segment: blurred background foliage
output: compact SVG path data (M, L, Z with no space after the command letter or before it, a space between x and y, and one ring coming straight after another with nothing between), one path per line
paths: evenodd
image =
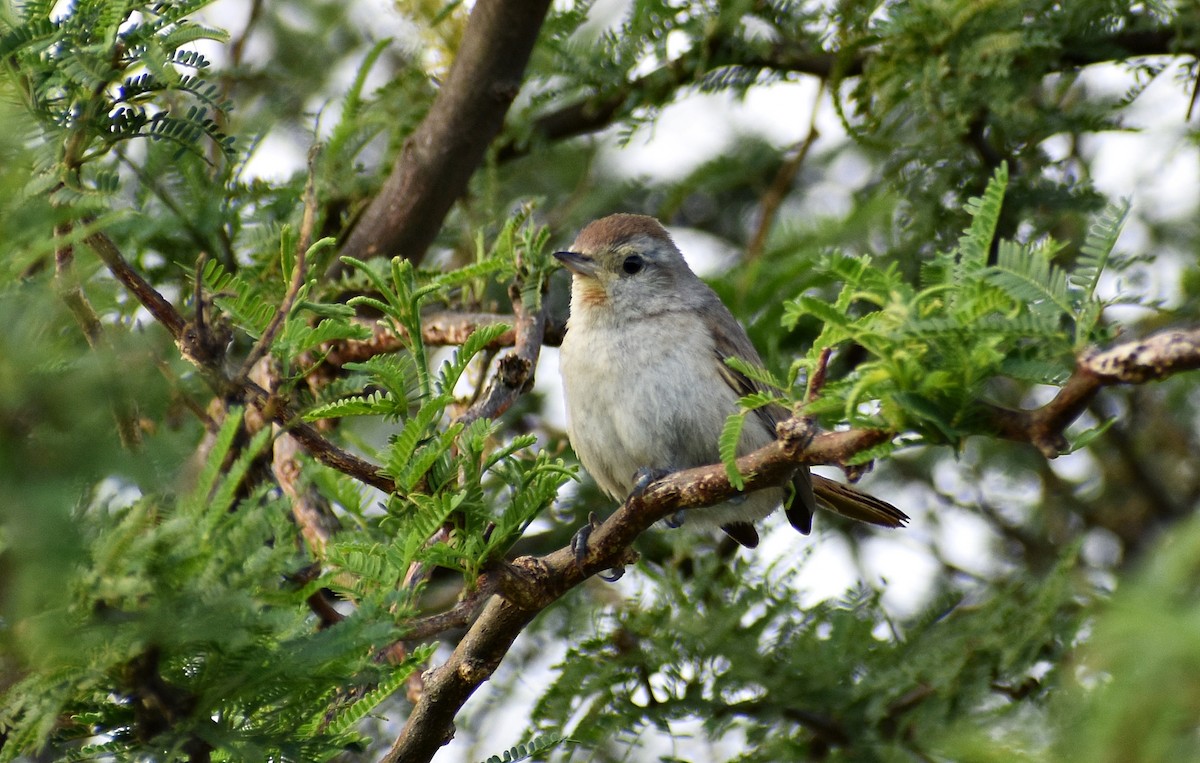
M1053 253L1053 267L1080 274L1095 222L1129 199L1124 237L1096 289L1108 309L1086 339L1200 324L1200 243L1194 98L1200 15L1194 3L1022 0L583 2L553 4L506 124L417 272L372 264L332 279L333 247L314 251L310 284L272 351L284 388L336 438L412 481L391 500L305 458L305 484L333 508L343 528L317 570L269 470L268 445L218 396L84 242L103 229L137 271L190 316L203 252L210 294L232 325L232 359L244 355L287 290L312 143L318 237L345 238L436 98L473 7L459 2L26 1L0 9L0 485L0 759L375 760L408 714L403 688L433 647L382 664L376 655L413 616L440 610L496 558L559 548L604 500L586 477L573 484L549 347L535 388L496 424L449 425L458 403L477 394L495 349L480 341L460 353L418 345L312 385L316 329L328 340L360 335L346 296L395 290L398 299L366 314L406 326L423 308L510 312L506 288L515 279L544 296L554 321L566 316L566 279L545 258L590 219L618 210L658 215L736 313L780 379L821 340L830 323L794 300L838 301L852 262L870 262L869 301L843 299L843 313L857 320L946 264L973 220L967 208L1004 166L1009 177L983 254L995 266L1003 240ZM947 354L908 392L930 407L892 421L905 435L865 484L912 515L910 528L888 535L825 518L811 540L774 526L759 553L734 555L716 539L655 529L638 541L644 562L621 585L588 584L538 619L462 717L448 759L478 759L534 738L575 740L535 754L552 760L781 760L1156 761L1200 758L1200 602L1196 594L1199 397L1194 375L1104 392L1070 435L1109 421L1104 434L1057 461L977 427L947 428L967 393L1016 407L1044 403L1049 387L1002 364L977 379ZM831 366L830 426L876 355L842 337ZM1067 372L1077 325L1054 315L1061 332L1030 350L1020 322L993 330ZM101 328L90 344L69 298L79 285ZM878 423L895 391L882 383L854 413ZM331 591L345 617L331 626L308 603ZM442 570L409 588L401 580L418 563ZM959 386L941 403L928 394L938 374ZM453 536L425 546L438 527L455 523Z

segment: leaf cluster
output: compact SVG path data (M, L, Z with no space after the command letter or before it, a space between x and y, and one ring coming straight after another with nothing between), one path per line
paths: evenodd
M55 13L55 2L21 2L12 19L0 19L0 60L10 78L17 83L31 113L40 120L51 153L42 157L42 172L34 179L39 189L54 189L58 203L77 203L91 196L111 194L120 182L112 160L116 145L141 137L173 144L182 152L200 153L205 138L226 154L233 153L233 139L220 128L214 118L232 106L204 73L211 65L205 56L187 47L200 40L226 41L225 32L199 24L187 18L210 1L116 3L105 0L82 0L69 4L65 13Z
M371 581L369 589L348 590L348 596L384 595L403 579L411 565L419 561L461 572L470 586L484 566L499 558L556 497L559 487L574 475L561 460L546 453L527 453L539 440L533 434L510 435L495 421L479 417L465 424L450 413L474 401L458 399L467 373L489 354L487 350L509 327L501 323L478 328L435 369L422 338L421 313L426 303L479 287L492 276L515 282L514 297L529 311L539 310L543 282L552 268L545 229L533 224L527 208L504 224L490 249L479 240L477 262L449 272L420 273L409 261L395 258L382 269L371 263L349 261L375 296L354 296L349 305L379 311L382 322L407 341L405 351L346 366L356 374L340 387L338 398L311 407L304 416L311 421L350 417L378 417L400 424L377 455L384 472L395 481L397 491L389 497L377 529L387 541L335 541L330 558L333 563L330 586L340 587L338 568L355 570L354 580ZM362 384L366 391L346 395L347 386Z
M845 96L839 103L847 129L878 162L906 203L900 222L913 250L926 254L950 244L946 233L957 228L963 192L979 194L984 174L1004 161L1023 167L1012 183L1013 208L1002 220L1002 235L1011 236L1019 219L1041 231L1063 226L1064 221L1098 211L1103 201L1088 184L1073 182L1077 158L1048 151L1047 139L1056 135L1076 135L1124 129L1117 110L1123 101L1099 96L1079 97L1086 87L1071 59L1103 52L1115 30L1146 32L1164 29L1174 14L1139 4L1093 0L1066 5L1038 0L999 3L921 2L895 4L876 14L870 4L852 4L840 21L844 39L870 53L862 75L839 92ZM1142 82L1131 98L1163 70L1157 63L1134 61L1124 63Z
M128 499L96 493L73 517L83 537L76 565L60 570L64 596L40 602L18 629L5 629L3 639L18 657L25 676L5 690L0 722L6 733L0 756L4 761L47 746L72 761L152 754L159 760L184 760L206 748L215 760L327 760L359 741L351 725L337 720L352 712L359 717L381 698L352 691L375 682L399 683L420 665L424 650L396 666L377 663L372 649L395 630L388 620L363 615L322 630L314 629L304 590L291 581L306 563L297 552L297 534L280 499L248 479L270 433L263 430L244 449L233 448L243 423L235 411L216 435L211 453L190 489L181 495L147 494Z
M1054 260L1064 246L1048 237L1025 243L996 237L1004 202L1008 173L1002 165L984 194L966 207L972 221L955 248L940 253L923 268L918 286L909 284L896 266L879 267L868 257L827 256L820 266L844 284L832 303L804 294L784 304L784 322L790 329L815 317L823 326L806 358L793 365L813 373L823 352L857 350L865 354L852 372L828 385L806 409L811 413L912 434L924 442L956 444L970 434L989 431L977 404L1002 378L1026 384L1060 384L1074 368L1074 356L1090 344L1104 341L1110 334L1100 316L1108 303L1095 292L1100 273L1113 262L1112 251L1128 206L1112 207L1094 221L1081 248L1081 254L1069 267Z
M1068 560L1043 578L1002 581L984 597L971 600L958 593L947 594L915 616L899 621L885 614L876 591L858 587L839 600L804 606L787 578L798 571L777 569L765 577L736 560L726 562L710 557L699 561L695 576L647 570L656 585L647 593L606 610L593 635L572 646L557 667L558 676L534 709L541 730L567 735L592 748L599 760L619 759L646 729L656 728L669 733L690 719L701 719L710 739L744 739L731 761L812 760L839 749L844 760L887 759L939 748L947 719L969 712L976 723L1008 724L1023 710L1020 704L1004 700L1006 688L1023 686L1039 698L1065 676L1041 671L1071 648L1083 615L1078 596L1082 587Z

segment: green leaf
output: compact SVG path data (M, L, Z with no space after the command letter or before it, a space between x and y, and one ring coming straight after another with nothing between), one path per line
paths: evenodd
M456 352L452 360L445 362L439 374L439 380L437 386L438 391L444 393L451 393L472 359L511 328L508 324L490 324L476 328Z
M419 446L430 437L434 437L433 426L442 416L446 408L453 400L449 394L442 394L423 401L414 415L405 420L400 432L395 435L389 447L386 470L389 475L396 478L409 473L409 469Z
M518 745L504 752L501 757L494 755L487 758L483 763L518 763L546 752L563 743L573 741L555 734L547 734L536 737L526 744Z
M730 415L726 420L719 441L719 450L720 456L731 484L736 490L740 491L744 489L745 485L744 479L736 464L737 453L746 416L749 412L744 410Z
M786 385L772 373L762 366L748 362L736 356L729 356L724 359L726 365L760 385L771 390L786 390Z
M1110 429L1116 422L1117 418L1110 418L1093 427L1082 432L1073 438L1067 453L1072 453L1090 446L1094 441Z
M320 713L316 714L300 732L305 735L312 735L322 732L336 736L340 736L349 733L378 706L402 688L413 674L422 668L433 655L437 647L437 643L417 644L398 665L394 665L388 676L348 705L339 709L332 721L328 721L329 711L323 708Z
M983 269L987 264L988 256L998 223L1008 181L1008 170L1006 162L1002 162L989 182L982 197L971 197L964 208L972 217L971 225L959 239L958 258L953 277L954 282L961 285L973 274Z
M368 395L356 396L351 396L313 407L302 416L305 421L311 422L323 419L373 415L397 415L397 401L389 392L377 391Z
M998 286L1013 298L1031 307L1043 304L1050 304L1058 308L1062 314L1073 318L1075 314L1065 272L1050 262L1050 247L1026 248L1007 241L1002 243L996 265L988 269L986 277L989 282Z

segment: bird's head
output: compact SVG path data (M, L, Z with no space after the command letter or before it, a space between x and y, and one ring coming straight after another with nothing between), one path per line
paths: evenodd
M632 319L686 307L691 295L704 286L690 269L666 230L656 219L648 216L628 214L614 214L592 222L581 231L568 251L555 252L555 256L572 274L572 314L577 315L594 311L624 319Z

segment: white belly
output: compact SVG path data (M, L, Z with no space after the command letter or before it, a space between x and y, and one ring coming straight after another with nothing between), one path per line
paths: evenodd
M561 364L567 405L569 438L582 464L608 495L619 502L632 491L639 468L672 471L719 462L718 440L727 417L737 410L738 395L722 378L713 341L696 316L668 313L602 333L608 341L600 341L598 327L570 322L561 350ZM688 512L686 522L705 526L760 519L780 504L782 490L769 490L752 494L743 500ZM748 452L769 443L775 436L753 415L747 420L738 452ZM653 336L673 336L678 340L670 342L653 341Z

